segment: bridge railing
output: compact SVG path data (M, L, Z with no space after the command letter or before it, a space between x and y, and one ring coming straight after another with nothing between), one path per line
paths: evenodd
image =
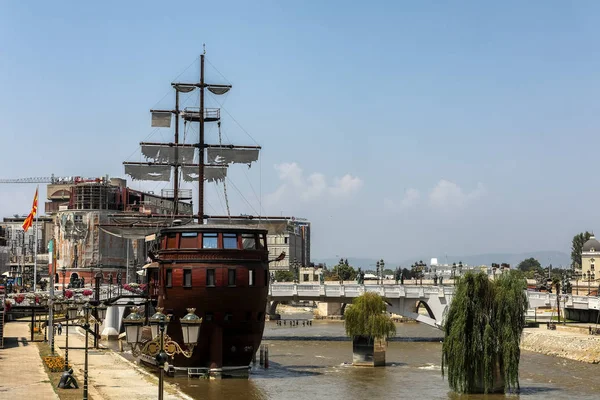
M383 297L392 298L399 298L403 297L416 298L420 298L432 296L451 296L454 292L454 287L428 286L381 285L371 284L362 285L358 284L347 284L343 285L335 284L305 284L283 283L274 283L269 286L269 295L276 297L281 296L287 297L291 296L310 297L357 297L366 292L376 293Z

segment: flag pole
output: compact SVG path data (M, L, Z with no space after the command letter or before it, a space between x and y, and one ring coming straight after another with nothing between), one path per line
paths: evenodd
M37 259L38 237L38 213L36 208L34 238L34 263L33 286L33 292L35 293L37 289ZM38 196L39 184L36 189L36 197ZM37 203L37 198L35 200Z

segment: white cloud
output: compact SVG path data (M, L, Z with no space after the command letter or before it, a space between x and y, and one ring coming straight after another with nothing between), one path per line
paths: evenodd
M467 193L463 191L463 189L455 183L442 179L437 184L431 191L429 195L429 203L431 207L438 209L447 210L451 209L462 208L471 203L485 194L485 188L480 182L473 191Z
M292 198L308 202L325 197L349 197L358 191L362 187L363 182L360 178L347 174L340 178L335 178L330 186L324 174L320 173L314 173L306 177L302 169L296 162L275 165L281 184L275 191L267 195L265 201L267 206L279 203L287 196L293 196Z
M388 198L384 198L384 204L387 209L392 212L399 212L405 209L410 208L416 205L420 199L421 196L419 190L412 188L410 188L405 191L403 198L398 202Z
M329 188L329 192L333 195L340 196L351 194L359 190L363 183L362 179L355 177L349 174L345 174L341 179L336 178L334 185Z

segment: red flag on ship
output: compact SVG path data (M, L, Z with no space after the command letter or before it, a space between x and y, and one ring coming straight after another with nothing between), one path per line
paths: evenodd
M33 221L35 216L37 212L38 202L38 188L36 188L36 190L33 202L32 209L28 216L25 220L22 226L25 232L33 225Z

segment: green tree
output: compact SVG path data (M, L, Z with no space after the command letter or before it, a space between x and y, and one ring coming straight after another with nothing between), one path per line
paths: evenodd
M276 270L274 277L276 281L281 282L293 282L294 280L294 275L292 271L282 270L278 270L277 272Z
M583 244L590 239L592 235L590 232L586 231L585 233L580 233L574 236L572 241L571 258L571 266L574 270L574 268L581 268L582 262L581 254L582 250Z
M334 279L347 281L356 279L356 272L353 267L344 263L338 265L333 268L332 275Z
M394 275L394 271L390 269L386 269L383 271L384 275Z
M534 257L526 259L519 263L518 268L521 272L526 272L530 271L539 272L543 270L541 265L538 260L537 261Z
M459 279L453 300L450 305L444 329L445 335L442 350L442 375L447 371L450 388L459 393L483 393L503 391L519 390L520 338L525 325L525 315L528 305L525 293L526 283L520 271L511 270L490 280L485 272L474 273L469 271Z
M395 325L391 319L386 313L386 305L382 298L377 294L372 292L367 292L362 295L354 299L351 306L346 309L344 314L346 334L353 338L359 336L382 339L386 339L396 334L396 329Z

